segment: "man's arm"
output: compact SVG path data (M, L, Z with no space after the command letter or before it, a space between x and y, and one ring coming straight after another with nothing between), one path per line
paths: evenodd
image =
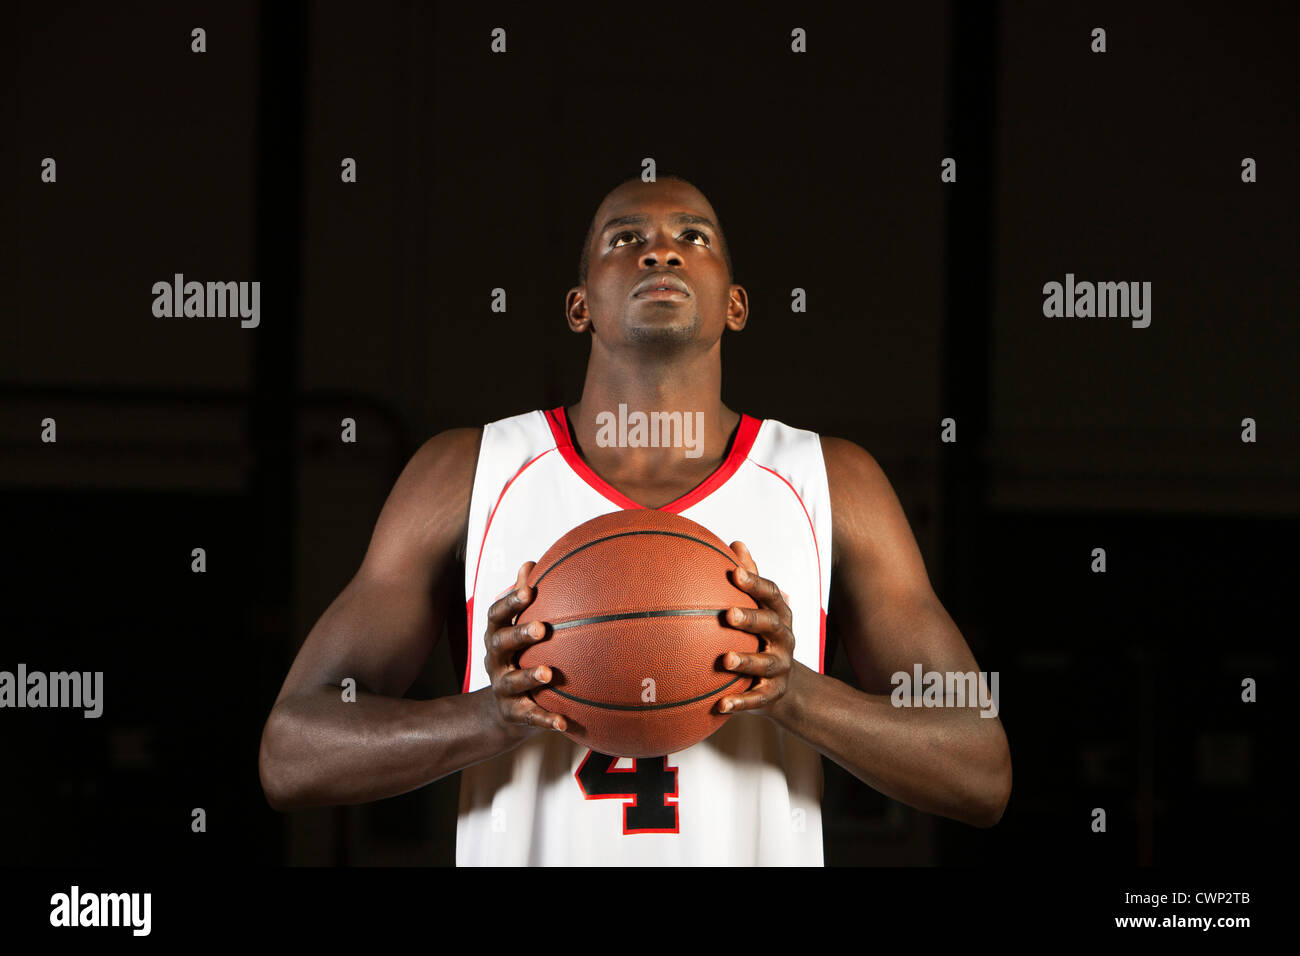
M464 539L481 429L453 429L428 440L407 465L385 503L360 570L314 626L294 662L263 730L258 767L269 804L280 811L322 805L356 804L404 793L509 749L536 730L511 726L501 715L501 703L493 688L427 701L402 700L438 639L449 604L460 602L455 557ZM356 680L356 702L343 701L341 683L348 677ZM508 619L507 597L493 607ZM536 686L514 675L515 688Z
M978 669L969 647L933 591L917 545L892 487L872 455L849 441L824 437L822 443L830 490L833 526L833 594L829 607L863 692L790 660L789 611L774 584L761 578L740 585L760 603L760 610L729 618L738 627L758 633L769 643L764 654L737 656L735 670L763 678L749 694L722 702L734 710L760 711L880 792L916 808L982 827L993 826L1003 814L1011 789L1011 762L1005 734L997 717L982 717L978 707L898 708L891 703L891 674L902 671L972 672ZM754 573L761 573L742 546L736 548Z

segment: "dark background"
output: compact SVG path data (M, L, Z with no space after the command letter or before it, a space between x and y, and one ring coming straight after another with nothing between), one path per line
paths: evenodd
M19 4L0 33L4 78L3 303L0 511L7 547L0 669L105 671L105 716L53 710L0 712L2 863L451 863L458 776L371 806L280 815L267 808L256 774L260 728L300 641L358 567L383 500L405 461L431 434L578 399L588 349L562 322L582 239L600 198L649 158L700 186L718 211L753 310L747 330L724 341L724 399L731 408L859 442L877 457L899 493L939 595L987 671L997 671L1016 784L1003 822L984 832L894 804L828 763L824 826L828 863L1240 864L1267 859L1281 819L1280 645L1295 634L1286 606L1300 506L1297 430L1297 16L1288 5L923 4L857 11L801 3L648 7L395 3ZM1042 283L1077 279L1153 282L1152 324L1043 318ZM151 285L178 272L197 280L262 281L262 321L154 318ZM411 696L454 694L458 682L443 642ZM358 444L338 442L342 417L358 420ZM1260 703L1240 703L1242 678L1259 680ZM790 53L791 28L807 29L809 53ZM338 181L343 156L358 160L357 184ZM958 183L940 183L942 157L958 159ZM789 312L791 288L807 289L809 312ZM940 419L957 419L957 444L939 442ZM207 549L208 573L190 573L191 548ZM58 444L39 442L44 417L58 420ZM488 51L495 26L507 29L508 54ZM1107 809L1108 833L1090 832L1091 808ZM1258 421L1258 443L1239 441L1242 418ZM58 184L39 181L44 157L57 159ZM1244 156L1257 159L1259 182L1240 182ZM508 290L508 313L488 309L494 287ZM1089 52L1095 26L1107 29L1108 53ZM1092 548L1106 548L1108 573L1090 572ZM190 832L192 808L207 810L208 833ZM193 27L207 30L207 53L189 52ZM852 680L841 653L831 672Z

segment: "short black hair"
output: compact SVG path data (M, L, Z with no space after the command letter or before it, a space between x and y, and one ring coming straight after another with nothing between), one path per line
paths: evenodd
M578 284L585 285L589 269L590 247L594 234L596 222L594 212L581 248L579 265ZM721 223L718 223L718 231L728 272L729 282L734 283L734 272L729 245L722 231ZM703 191L681 176L674 174L656 176L656 181L673 180L692 187L703 195ZM639 177L634 177L622 181L606 192L605 196L629 182L640 181Z

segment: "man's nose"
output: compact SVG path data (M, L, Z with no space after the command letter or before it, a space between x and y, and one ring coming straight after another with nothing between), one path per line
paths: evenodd
M682 264L682 260L677 252L673 249L668 237L658 235L648 241L640 260L641 266L649 266L661 263L672 264Z

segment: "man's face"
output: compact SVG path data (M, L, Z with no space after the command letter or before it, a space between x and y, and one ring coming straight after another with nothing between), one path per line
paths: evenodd
M585 305L587 324L606 344L627 343L679 345L694 341L712 346L729 322L729 313L739 314L743 325L743 291L731 284L715 212L701 193L689 185L672 179L653 183L629 182L610 193L597 212L589 254L585 301L575 301L574 294L581 289L570 290L570 324ZM738 289L740 302L733 301L732 289Z

